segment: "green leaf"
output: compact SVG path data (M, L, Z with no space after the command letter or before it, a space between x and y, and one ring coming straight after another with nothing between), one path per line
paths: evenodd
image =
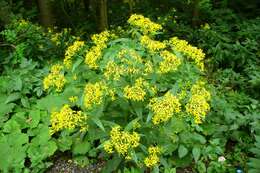
M27 98L22 98L21 101L22 105L26 108L29 108L30 106L30 104Z
M73 146L72 150L73 154L77 155L80 154L84 155L85 154L91 149L91 147L90 143L86 140L82 141L79 139L73 144Z
M73 64L72 69L72 74L78 66L83 62L83 59L77 59L77 61Z
M20 76L18 77L16 77L15 80L15 84L14 89L18 91L21 91L22 89L23 83Z
M3 132L8 133L20 131L20 127L19 123L18 123L13 119L10 120L4 124L3 131Z
M62 96L56 95L49 95L37 101L37 107L42 110L48 110L48 112L51 112L56 109L56 110L61 108L63 104L68 103L67 99Z
M193 133L191 136L193 140L198 142L202 144L205 144L206 142L206 141L205 137L197 133Z
M206 168L205 164L201 161L200 160L197 164L197 169L199 173L203 173L207 172L206 169Z
M16 133L12 133L8 135L8 140L9 144L10 144L14 147L18 147L23 145L27 143L28 143L29 139L27 135L28 134L26 134L19 132L14 132Z
M27 121L26 112L19 112L15 114L14 114L11 119L12 120L16 121L20 126L20 129L24 129L29 127L29 125Z
M16 132L6 135L1 135L0 138L0 155L5 157L3 158L5 159L0 159L0 170L2 170L4 172L9 172L11 168L12 170L13 168L17 171L15 172L22 172L22 168L24 167L24 163L26 156L27 145L25 145L28 141L28 137L27 135L20 132Z
M192 154L194 158L194 159L196 163L199 159L201 152L200 148L196 147L195 146L192 150Z
M168 168L166 169L165 169L164 173L176 173L176 168Z
M181 145L180 145L178 149L178 154L180 158L182 158L187 155L188 151L188 150L185 146Z
M61 150L63 152L67 150L70 150L73 142L72 137L67 134L66 131L63 131L60 136L57 140L56 142L58 146L59 150Z
M0 117L5 115L11 112L15 106L15 104L13 103L6 104L4 103L0 103Z
M37 127L40 121L41 115L40 117L41 113L40 110L33 110L29 112L29 120L30 128L34 128Z
M16 101L17 100L21 98L21 94L17 92L18 93L13 93L8 96L5 102L5 104Z
M101 130L105 132L105 128L104 128L103 124L100 119L95 117L91 117L91 119Z
M84 167L89 165L89 159L85 156L77 156L73 158L74 162L81 167Z
M102 173L110 173L116 170L117 170L118 167L122 160L120 157L116 156L115 155L112 159L107 162L105 166L102 170Z

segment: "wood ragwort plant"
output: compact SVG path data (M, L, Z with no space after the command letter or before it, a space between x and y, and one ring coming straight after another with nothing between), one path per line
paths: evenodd
M73 155L84 155L88 157L95 157L99 154L103 159L108 160L104 170L109 172L125 166L133 166L141 170L150 170L169 169L193 160L198 161L201 150L196 144L205 144L205 139L196 131L210 109L210 96L209 87L204 78L205 71L203 62L205 55L202 50L188 44L185 40L181 40L176 37L162 41L155 40L161 32L162 26L141 15L134 14L128 20L129 28L120 32L104 31L91 37L91 41L88 45L83 41L77 40L67 48L63 62L52 66L49 73L43 80L44 89L48 92L49 97L56 96L64 99L58 104L52 104L52 99L47 107L51 113L49 130L52 137L57 138L59 148L63 151L72 149Z

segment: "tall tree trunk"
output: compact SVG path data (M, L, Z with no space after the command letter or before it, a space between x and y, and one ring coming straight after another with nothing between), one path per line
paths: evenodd
M192 22L192 26L195 27L199 25L199 0L194 0L193 5L193 11Z
M99 15L98 20L98 28L100 31L104 31L104 30L108 29L108 23L107 8L107 0L98 0L98 14L99 12L98 17Z
M89 13L90 9L90 0L83 0L84 6L87 13Z
M38 7L40 12L40 20L42 25L46 27L51 26L53 25L54 21L54 20L51 8L50 1L48 0L37 0Z

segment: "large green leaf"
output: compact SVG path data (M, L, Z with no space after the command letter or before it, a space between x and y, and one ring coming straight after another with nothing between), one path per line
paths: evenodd
M72 150L73 154L77 155L80 154L84 155L85 154L91 149L91 145L88 140L83 140L83 141L79 139L77 140L76 140L73 144Z
M192 154L194 158L194 159L196 163L199 159L201 152L200 148L198 147L194 147L192 150Z
M178 154L180 158L182 158L187 155L188 151L188 150L184 145L180 145L178 149Z
M63 96L57 95L49 95L37 101L37 107L42 110L48 110L48 112L52 112L53 110L57 110L61 108L63 104L68 103L67 99Z

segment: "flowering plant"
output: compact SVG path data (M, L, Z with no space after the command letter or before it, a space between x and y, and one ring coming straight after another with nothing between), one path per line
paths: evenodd
M156 169L161 164L166 168L172 166L171 159L165 160L170 156L175 155L177 150L180 160L188 155L188 148L192 148L190 140L200 135L194 131L203 121L210 108L210 93L203 77L205 71L203 62L205 55L202 50L190 45L184 40L174 37L169 40L159 41L155 39L163 27L153 22L149 19L137 14L130 16L128 22L131 28L119 34L107 31L91 36L91 43L87 44L82 41L77 40L67 48L63 63L53 65L49 75L44 78L44 89L50 93L55 92L69 99L60 107L52 108L51 119L50 133L54 135L66 131L70 134L81 134L82 140L86 140L93 145L93 150L104 153L105 157L120 158L120 162L124 159L124 163L133 162L139 167L143 168L147 167ZM193 153L197 158L199 154L198 147ZM188 136L195 135L190 139L186 140Z

